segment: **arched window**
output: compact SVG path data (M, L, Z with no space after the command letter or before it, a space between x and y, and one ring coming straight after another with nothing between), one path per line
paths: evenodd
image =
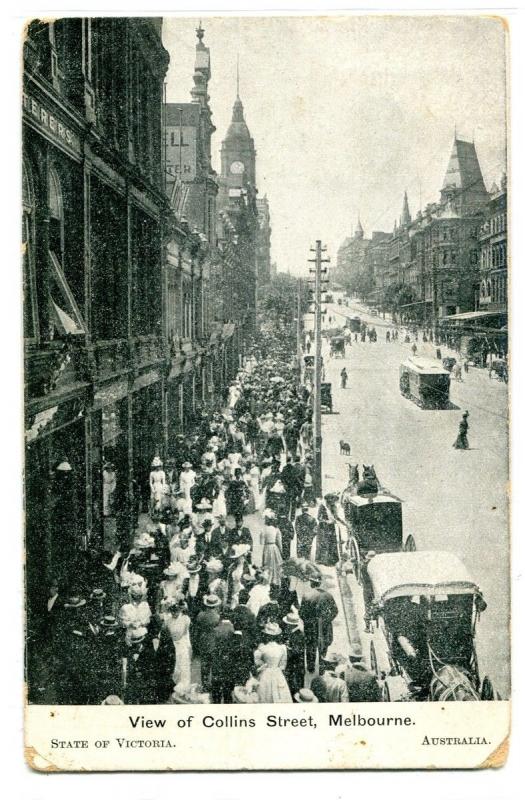
M480 296L483 300L485 298L486 294L486 285L484 280L481 284L480 289Z
M492 283L490 279L489 279L487 283L487 295L490 299L492 295Z
M49 170L48 198L49 220L49 245L50 249L56 256L61 264L64 245L64 227L63 204L62 193L59 179L54 167Z
M35 245L34 220L34 192L32 178L29 166L24 161L22 169L22 243L23 265L24 313L24 338L29 339L36 339L38 335L38 313L36 297L36 283L34 249Z
M60 179L55 169L51 167L48 174L49 245L50 273L51 325L51 334L52 338L69 334L76 335L85 333L85 326L79 309L64 274L63 264L64 252L64 223L63 200Z

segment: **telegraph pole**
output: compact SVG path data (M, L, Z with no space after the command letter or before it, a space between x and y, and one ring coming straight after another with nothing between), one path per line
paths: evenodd
M317 239L315 248L310 248L315 254L315 258L309 259L309 263L315 264L315 268L309 271L315 275L314 290L315 330L315 358L314 367L315 368L313 422L314 454L314 465L313 486L316 498L322 497L322 440L321 417L321 397L322 359L321 350L322 340L321 336L322 324L321 291L322 293L323 276L327 271L322 265L329 262L329 258L323 259L322 255L326 250L321 241Z

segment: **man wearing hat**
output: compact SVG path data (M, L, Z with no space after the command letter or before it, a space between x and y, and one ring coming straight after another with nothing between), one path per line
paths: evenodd
M283 618L283 637L287 650L287 661L285 675L291 692L294 696L304 686L305 680L305 640L303 626L299 615L294 608Z
M220 621L220 612L221 602L219 597L215 595L210 594L203 597L203 608L198 614L193 627L192 636L195 655L200 659L201 671L201 683L208 690L210 689L212 652L214 644L213 632Z
M121 689L121 662L122 652L125 645L124 640L123 630L115 616L111 614L106 614L99 620L99 633L96 639L96 646L91 656L92 661L96 671L94 678L94 687L96 695L96 702L101 703L107 695L118 694Z
M187 564L186 568L188 575L184 580L182 586L182 593L185 597L188 610L188 615L193 623L202 607L202 600L206 592L206 581L201 579L202 567L198 557L194 555Z
M253 547L253 541L251 532L249 528L243 524L243 517L242 513L238 518L234 518L234 526L230 531L229 540L230 548L235 545L244 544L249 546L250 550L246 557L249 562L251 559L251 551ZM226 522L228 526L228 517Z
M206 560L214 555L218 555L217 550L216 542L213 541L213 517L210 515L203 518L201 522L200 527L196 529L195 555L200 559Z
M222 609L219 622L212 632L211 659L211 695L213 703L230 703L232 699L232 694L235 683L234 673L235 669L235 652L233 646L234 628L227 611Z
M337 605L332 595L326 590L321 588L322 580L320 576L310 579L310 587L305 590L299 611L304 626L307 670L314 673L317 653L319 653L319 659L323 658L333 640L333 621L338 614Z
M230 545L230 531L226 524L226 516L221 514L217 518L217 525L211 530L210 549L210 555L220 559L226 558ZM236 522L233 519L233 528Z
M309 507L307 503L303 503L301 507L301 512L297 517L295 523L295 530L297 538L297 557L309 559L311 552L314 539L317 534L317 524L315 520L309 513Z

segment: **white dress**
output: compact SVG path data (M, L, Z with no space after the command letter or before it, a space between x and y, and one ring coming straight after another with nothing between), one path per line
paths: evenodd
M214 517L222 516L226 517L227 513L226 503L225 499L224 490L221 488L218 493L217 497L213 500L212 507L212 513Z
M195 485L196 474L193 470L189 469L188 471L184 470L180 473L179 480L180 489L184 492L184 496L189 503L191 503L191 499L190 490Z
M164 618L166 627L174 642L176 661L173 676L173 681L177 690L186 689L191 685L191 663L192 653L189 635L190 621L188 616L181 614L175 618L167 613Z
M149 481L150 487L151 503L152 507L159 507L167 490L167 485L165 472L162 470L153 470L150 472Z
M272 641L268 643L260 645L254 654L255 664L260 668L259 677L259 685L257 691L259 703L292 703L293 701L284 673L287 661L287 650L285 645Z
M254 615L256 617L261 607L270 601L270 595L269 597L270 587L266 584L256 584L251 590L249 594L249 599L247 603L247 606Z

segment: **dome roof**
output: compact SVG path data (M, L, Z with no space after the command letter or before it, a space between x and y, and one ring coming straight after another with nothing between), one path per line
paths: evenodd
M244 117L242 100L237 95L233 108L232 119L226 135L225 141L236 139L251 140L251 136Z

